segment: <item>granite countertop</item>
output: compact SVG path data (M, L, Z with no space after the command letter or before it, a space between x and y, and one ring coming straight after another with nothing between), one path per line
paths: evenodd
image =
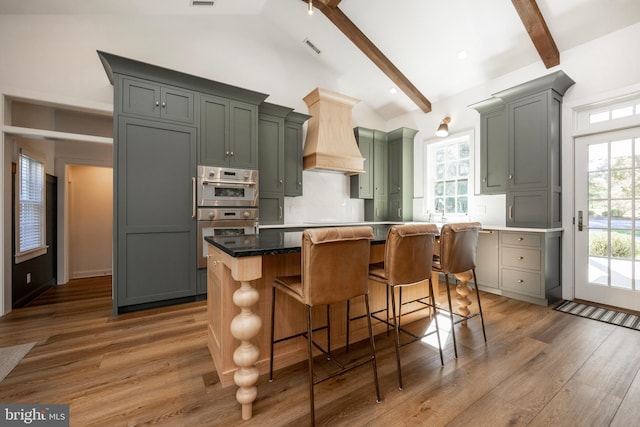
M350 226L367 225L372 227L375 237L371 244L384 244L390 227L395 224L403 224L399 222L360 222L356 223L312 223L269 226L260 226L258 235L229 236L215 236L205 237L205 241L215 246L232 257L241 257L270 255L297 252L301 252L301 241L302 231L306 228L342 226ZM482 225L483 230L491 230L521 232L532 232L545 233L562 231L562 228L545 229L535 228L525 228L487 225ZM413 223L426 223L418 220ZM436 223L440 229L442 224Z
M297 252L301 251L302 232L306 228L312 227L309 225L305 227L265 228L260 229L258 235L228 236L215 236L205 237L205 241L213 245L233 257L241 257L270 255ZM384 244L386 240L389 227L393 224L376 223L374 224L367 223L372 227L374 234L374 238L371 244ZM357 224L341 224L344 226L351 226Z

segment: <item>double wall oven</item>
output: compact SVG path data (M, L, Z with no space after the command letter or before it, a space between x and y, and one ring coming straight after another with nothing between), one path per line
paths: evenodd
M251 170L204 166L198 166L196 182L196 190L197 210L196 215L198 227L198 251L199 255L198 264L199 268L206 268L207 256L207 244L203 239L208 236L226 236L253 235L258 233L258 170Z

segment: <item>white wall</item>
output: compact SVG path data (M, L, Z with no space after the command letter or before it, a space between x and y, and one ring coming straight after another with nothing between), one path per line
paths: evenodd
M69 278L77 278L110 275L112 270L112 242L113 168L78 165L70 165L67 169L67 177L66 181L69 204Z

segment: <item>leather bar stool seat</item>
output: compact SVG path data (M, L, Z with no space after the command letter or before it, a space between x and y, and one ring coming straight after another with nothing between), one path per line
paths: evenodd
M420 340L433 333L437 335L441 363L445 364L440 341L438 321L437 316L432 316L436 326L435 332L426 332L419 335L401 326L402 306L402 288L421 284L428 283L428 297L418 299L411 302L419 302L427 308L436 310L433 288L431 277L434 246L434 238L438 231L437 227L433 224L406 224L393 226L389 229L385 246L385 254L384 263L371 265L369 269L369 279L376 282L386 285L387 295L391 294L392 315L390 320L388 313L388 303L386 320L373 314L373 318L393 327L399 388L403 388L400 354L400 347ZM401 332L410 338L401 344L400 339ZM399 303L396 305L395 291L398 287Z
M447 294L454 350L456 358L458 357L455 329L455 325L465 321L479 314L482 324L482 329L485 343L487 341L483 315L475 271L478 235L482 225L477 222L455 223L443 225L439 239L440 243L439 254L433 257L433 270L444 274ZM479 313L463 315L453 312L451 296L449 285L449 274L459 274L472 271ZM454 315L459 319L454 321Z
M377 401L381 401L378 381L374 341L370 317L368 323L370 350L369 354L343 365L331 354L330 343L330 326L329 305L363 296L368 316L370 312L368 294L368 271L371 241L374 237L372 228L367 226L307 229L302 232L301 275L274 278L272 289L270 373L270 382L273 378L274 344L303 335L307 340L311 424L315 424L314 405L314 385L366 363L371 363L374 379ZM307 323L305 332L275 340L276 291L280 291L305 306ZM313 346L326 355L328 359L336 363L338 370L320 378L314 378ZM327 305L327 326L312 329L312 307ZM313 332L320 329L327 329L327 348L323 348L313 340Z

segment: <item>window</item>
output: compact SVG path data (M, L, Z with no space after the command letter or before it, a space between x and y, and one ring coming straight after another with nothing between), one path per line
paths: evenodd
M589 131L592 126L605 125L609 122L622 119L631 120L637 120L640 115L640 94L634 92L634 94L620 98L614 101L608 102L594 106L589 106L585 108L580 108L576 109L576 129Z
M16 263L41 255L46 253L45 236L45 180L44 163L31 154L21 149L18 156L17 178L16 183L17 210L16 221Z
M440 217L462 215L468 214L469 193L472 186L472 159L470 133L460 136L453 136L427 145L426 160L426 210L436 220Z

